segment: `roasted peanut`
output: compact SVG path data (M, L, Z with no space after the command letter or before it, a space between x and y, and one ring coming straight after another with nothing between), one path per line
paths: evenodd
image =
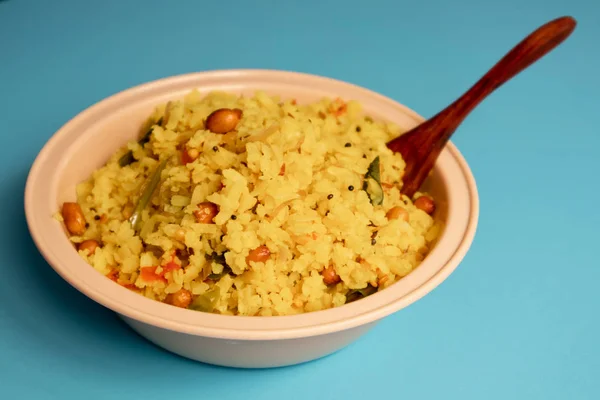
M340 276L337 274L333 266L328 266L330 267L325 268L321 273L323 280L326 285L330 285L335 284L340 282L341 280Z
M86 228L86 222L81 208L78 203L70 202L64 202L62 209L62 214L67 230L73 235L81 235L85 232Z
M96 240L90 239L89 239L82 242L78 245L78 251L87 250L87 254L90 255L94 254L94 253L99 246L99 244Z
M185 289L181 289L167 296L167 303L177 307L186 308L189 306L192 300L192 296L191 292Z
M426 196L421 196L414 201L414 205L418 208L430 215L434 213L436 207L434 201L430 197Z
M216 204L209 202L203 202L198 205L198 209L193 212L196 219L196 222L200 223L209 224L214 223L213 221L214 217L218 214L218 207Z
M242 117L243 113L241 109L233 109L224 108L213 111L207 118L206 121L206 128L214 133L220 134L224 134L234 130Z
M407 211L403 208L399 206L396 206L389 210L386 215L387 219L390 220L400 219L408 222L409 218L409 215Z

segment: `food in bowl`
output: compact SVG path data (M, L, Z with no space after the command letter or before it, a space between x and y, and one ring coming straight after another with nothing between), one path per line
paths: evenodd
M359 102L327 99L308 104L298 104L292 99L283 100L260 91L250 98L222 92L211 92L204 96L194 90L182 99L158 106L150 116L140 139L115 152L108 162L77 186L77 201L64 203L58 215L79 253L91 266L117 283L147 297L179 307L227 315L268 316L299 314L341 306L391 286L419 266L441 233L442 223L434 219L435 199L421 192L412 199L400 194L405 161L386 147L386 142L402 133L399 127L364 116Z

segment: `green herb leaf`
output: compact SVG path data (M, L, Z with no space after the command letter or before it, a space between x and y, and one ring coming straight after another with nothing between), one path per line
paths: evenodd
M119 166L122 167L132 164L135 160L134 155L133 157L133 152L130 150L119 159Z
M369 284L366 288L360 289L353 289L349 290L346 294L346 303L350 303L352 302L366 297L377 292L377 288L370 285Z
M211 252L213 253L207 255L206 257L207 261L213 261L219 264L223 265L227 265L225 259L225 253L221 254L215 253L217 252Z
M216 274L212 273L206 278L212 280L217 281L232 271L230 267L227 264L225 258L225 253L221 254L217 254L215 251L206 257L208 262L212 262L211 261L224 266L222 273Z
M368 168L368 170L365 175L362 189L366 192L370 200L373 205L380 205L383 203L384 195L383 189L381 185L380 174L380 160L378 155L371 163Z
M163 160L158 166L151 177L148 184L140 197L136 206L129 220L133 228L136 232L139 230L139 226L141 221L141 215L143 211L149 203L154 193L160 182L162 172L166 166L168 160Z
M228 275L232 271L230 267L225 265L222 272L218 274L213 274L215 273L210 274L207 278L213 280L213 281L217 281L219 280L226 275Z
M138 140L138 144L142 146L149 142L152 133L155 125L162 125L162 118L160 118L157 123L152 125L148 131ZM130 150L119 159L119 165L122 167L129 165L135 161L135 159L133 156L133 152Z

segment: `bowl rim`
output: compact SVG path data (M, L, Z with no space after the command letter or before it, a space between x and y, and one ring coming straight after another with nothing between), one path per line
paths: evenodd
M453 143L449 142L444 150L458 167L460 177L452 176L463 181L467 189L466 195L470 205L463 235L456 248L452 250L444 264L437 272L402 296L389 300L394 288L398 283L362 300L336 308L290 316L252 317L207 314L181 309L146 298L114 284L80 258L80 262L96 273L87 282L74 276L71 266L65 264L65 259L48 247L39 225L40 218L51 219L51 216L42 216L34 204L36 184L46 161L62 138L103 114L107 117L122 104L126 104L135 98L180 85L189 85L193 82L213 82L232 81L236 82L261 81L295 85L318 84L351 91L389 106L420 123L425 120L411 109L385 96L354 84L323 76L290 71L258 69L227 69L188 73L158 79L134 86L107 97L90 106L65 123L46 143L37 156L28 174L25 190L25 212L29 231L38 249L49 264L62 278L89 298L121 315L152 326L188 334L234 340L267 340L296 338L320 335L352 328L379 320L411 304L433 290L453 272L466 255L474 239L479 219L479 198L475 179L465 159ZM260 83L245 84L260 90ZM419 268L428 261L428 255ZM385 301L381 293L387 293Z

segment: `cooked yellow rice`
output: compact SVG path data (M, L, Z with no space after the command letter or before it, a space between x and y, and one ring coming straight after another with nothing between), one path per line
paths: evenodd
M106 165L95 171L89 179L77 186L77 200L83 211L88 227L83 235L69 237L74 244L93 238L101 244L91 256L85 249L78 253L99 272L151 299L166 301L168 295L185 289L192 293L197 310L230 315L271 316L309 312L345 305L350 294L366 288L384 290L415 269L430 250L441 231L441 225L400 193L404 164L402 157L390 151L384 143L401 133L400 127L375 121L363 115L360 103L328 99L304 105L258 92L252 97L244 97L213 91L204 96L193 90L185 98L157 107L144 128L154 127L150 140L144 147L133 141L113 155ZM169 160L150 205L142 212L141 229L137 234L128 220L150 176L159 163L158 159ZM218 108L240 108L244 113L234 134L221 135L205 130L205 117ZM366 191L362 190L364 177L370 164L379 155L384 195L383 205L373 206ZM193 212L202 201L219 205L219 212L212 224L197 223ZM249 251L265 244L271 253L267 262L246 262ZM409 220L387 220L386 211L399 205L409 213ZM331 265L341 280L338 284L326 285L321 272ZM181 151L197 148L200 157L185 166L181 161ZM130 149L137 161L122 168L118 161ZM145 279L140 272L149 266L161 279ZM162 268L170 262L182 267L165 273Z

